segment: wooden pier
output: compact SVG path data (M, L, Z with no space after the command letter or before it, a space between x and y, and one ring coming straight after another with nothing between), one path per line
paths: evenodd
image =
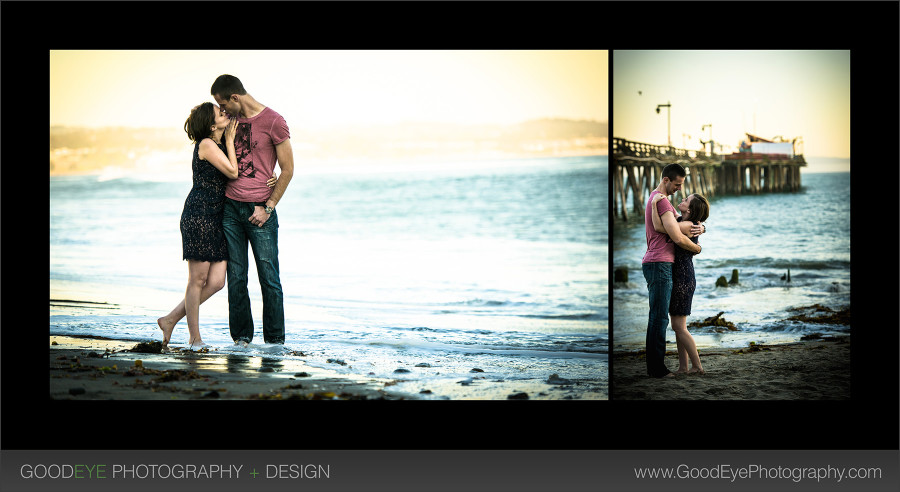
M614 138L612 152L613 186L613 208L615 217L627 221L631 212L642 218L650 192L659 185L663 168L670 163L677 163L683 166L687 173L682 190L673 196L672 203L677 205L687 194L699 193L709 198L716 196L798 191L801 185L800 168L807 165L802 155L737 154L728 156L664 146L660 146Z

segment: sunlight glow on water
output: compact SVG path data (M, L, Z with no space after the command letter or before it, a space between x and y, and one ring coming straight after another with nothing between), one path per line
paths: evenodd
M467 375L472 366L490 366L499 378L544 378L556 372L567 378L595 380L606 378L607 326L607 157L579 157L510 161L494 167L437 167L427 172L297 173L279 206L279 257L285 301L287 347L309 353L312 362L332 366L327 359L345 359L349 365L335 370L372 372L388 378L398 365L418 361L441 361L441 377ZM56 307L51 310L50 331L55 334L86 334L138 340L159 339L156 318L167 313L183 295L188 266L182 260L178 219L191 183L148 181L128 177L98 182L95 177L51 177L51 297L115 303L113 310ZM227 294L223 290L200 307L203 339L225 351L232 350L227 323ZM249 287L258 343L262 343L260 293L252 260ZM187 336L183 320L172 337L175 344ZM99 224L92 218L101 213L109 219Z
M821 304L837 311L850 305L850 218L849 207L850 173L803 174L803 188L800 192L718 197L710 200L709 232L699 238L703 251L693 258L697 283L689 323L724 312L723 317L741 328L737 332L716 333L709 328L691 330L699 346L746 346L749 341L764 343L795 341L804 335L815 333L830 334L849 333L850 326L814 324L783 320L796 314L791 308ZM647 291L641 268L641 259L646 248L643 222L637 221L625 225L616 222L614 238L614 267L629 268L629 283L616 285L613 291L615 346L631 350L643 349L645 342L648 305ZM719 275L730 279L732 269L739 269L740 285L726 288L714 287ZM671 326L668 331L668 341L675 343ZM791 284L781 278L791 271Z

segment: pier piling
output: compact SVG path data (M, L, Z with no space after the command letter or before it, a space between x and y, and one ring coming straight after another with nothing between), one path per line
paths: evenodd
M614 137L612 146L613 194L613 209L614 217L627 221L631 212L642 216L650 192L658 186L663 168L670 163L677 163L683 166L687 173L682 191L675 194L671 199L673 206L690 193L699 193L709 198L716 196L798 191L801 186L800 167L806 167L806 161L800 153L794 156L746 153L726 156L665 146L658 146Z

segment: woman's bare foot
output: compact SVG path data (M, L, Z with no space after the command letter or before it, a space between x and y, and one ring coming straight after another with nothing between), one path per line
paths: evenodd
M189 339L188 345L188 349L192 351L200 351L204 349L209 349L211 346L202 341L202 339L198 339L191 341Z
M698 374L702 375L705 374L705 370L702 368L698 368L694 367L688 371L688 374Z
M687 374L689 371L685 368L680 368L677 370L673 372L676 374Z
M175 326L175 323L173 323L165 317L160 317L157 321L158 324L163 333L163 338L162 345L166 347L169 342Z

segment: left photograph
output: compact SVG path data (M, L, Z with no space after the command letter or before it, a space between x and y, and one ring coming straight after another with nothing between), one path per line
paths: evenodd
M49 391L51 399L239 399L608 400L608 55L607 51L81 51L50 50L50 238Z

